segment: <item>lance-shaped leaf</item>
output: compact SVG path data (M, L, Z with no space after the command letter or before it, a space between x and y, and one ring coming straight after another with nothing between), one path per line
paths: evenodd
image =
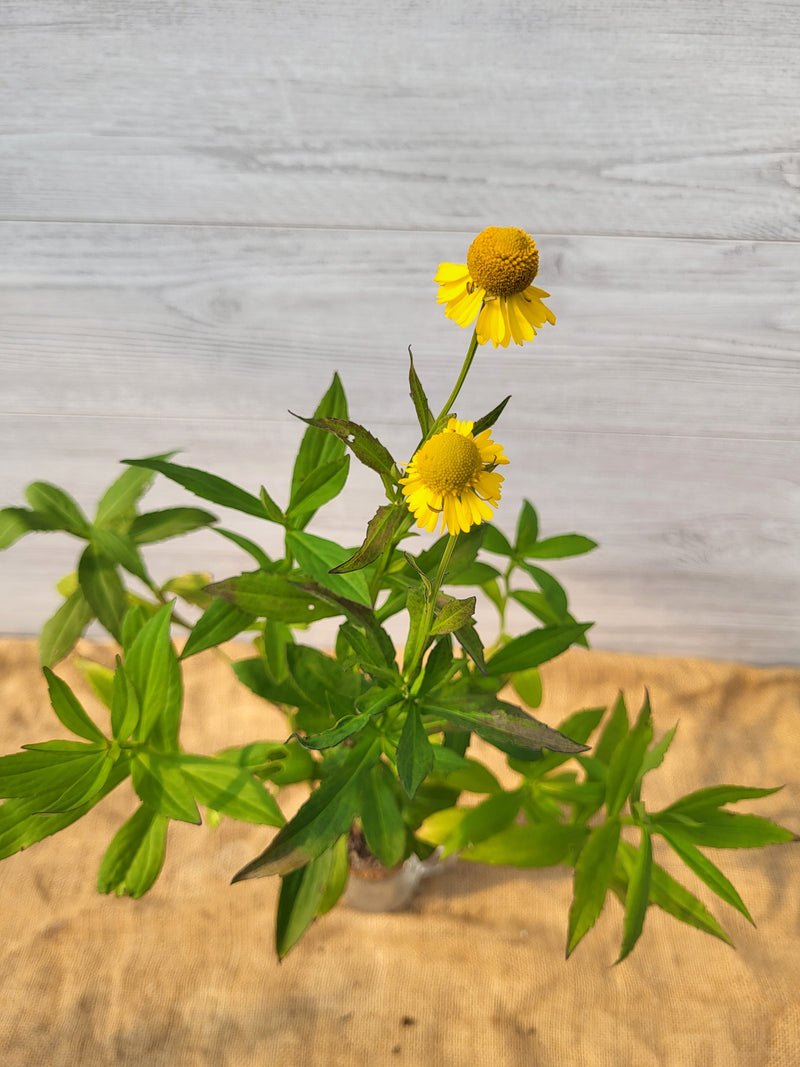
M401 862L404 856L407 837L407 831L395 792L396 787L385 764L378 761L362 778L363 799L361 805L361 823L368 848L386 868L391 869Z
M480 638L474 625L468 624L454 631L454 635L461 646L470 657L483 675L487 675L488 672L484 657L484 649Z
M116 669L113 679L111 699L111 725L113 737L120 742L126 742L139 724L140 712L139 702L135 687L126 673L121 658L116 656Z
M782 786L767 788L749 787L726 785L720 785L701 789L688 794L655 815L654 818L678 813L700 819L704 813L710 812L725 805L747 799L758 799L775 793L781 790Z
M597 547L597 543L587 537L573 533L556 536L539 541L534 545L528 547L524 553L525 557L529 559L558 559L576 556L587 553Z
M349 471L349 456L343 456L329 462L311 471L293 493L287 512L287 520L298 528L304 527L319 508L338 495L346 482Z
M129 535L113 529L100 527L92 530L91 541L97 552L119 565L146 584L149 578L137 546L131 539Z
M215 526L213 531L236 544L255 559L259 566L265 570L269 570L273 565L269 557L256 543L240 534Z
M138 796L145 804L165 817L199 825L201 821L191 789L172 755L145 750L139 750L131 761L132 784Z
M424 389L415 369L410 345L408 350L410 359L409 378L410 395L413 403L422 434L426 435L433 425L434 419Z
M101 623L118 642L122 642L122 623L128 608L127 596L114 562L107 556L97 551L93 546L89 544L82 555L79 563L78 574L81 590L95 615Z
M34 482L29 485L25 491L26 498L35 512L46 519L50 529L64 530L78 537L88 538L91 527L89 521L73 498L56 486L43 482Z
M129 531L131 538L138 544L149 544L180 536L211 525L217 521L216 516L202 509L187 507L176 507L147 513L137 516L131 524Z
M651 902L680 921L732 945L731 940L717 921L702 902L657 864L653 863L649 898ZM632 877L638 854L637 849L621 838L618 844L617 863L614 876L627 885ZM624 903L624 894L618 894Z
M527 555L529 550L537 543L539 526L537 513L531 502L525 499L519 514L517 523L515 548L518 555L523 557Z
M67 655L73 648L95 615L80 588L71 593L55 613L43 626L39 638L39 648L40 660L43 666L52 667Z
M650 894L653 863L651 834L647 828L642 828L642 839L634 861L630 870L625 901L625 912L623 924L623 937L619 956L616 962L621 962L631 951L640 937L643 927Z
M105 736L89 716L65 681L53 673L49 668L45 666L44 673L48 687L51 704L55 713L64 726L73 733L91 742L105 742Z
M426 598L423 590L417 587L412 587L407 590L407 608L409 615L409 623L408 634L405 648L403 670L408 670L412 664L420 658L427 635L424 628Z
M695 814L695 818L680 815L666 816L652 816L655 828L663 827L667 830L673 829L695 845L718 848L743 848L760 847L775 843L785 843L799 838L791 831L768 819L750 814L728 812L718 809Z
M389 636L379 623L376 614L372 609L339 594L314 582L297 583L298 588L311 593L320 599L339 608L334 614L344 614L363 628L370 631L375 640L380 642L389 661L393 661L395 653L393 645Z
M329 730L303 738L297 734L290 735L296 738L303 747L310 750L323 750L333 747L362 730L373 718L402 699L400 692L396 687L384 690L376 688L363 695L369 700L361 699L360 703L366 703L366 707L354 715L348 715Z
M220 597L251 615L289 624L310 623L319 619L342 614L342 609L324 602L316 593L316 587L311 587L309 583L293 582L282 575L258 571L250 572L209 585L208 590L212 595Z
M348 552L332 541L304 532L289 530L286 535L287 545L294 555L300 568L319 584L342 596L368 607L371 606L369 587L365 577L361 572L339 573L335 569L348 557Z
M50 530L54 528L45 516L29 509L14 507L10 507L0 510L0 550L8 547L28 532Z
M348 622L344 622L340 627L341 635L353 651L365 673L376 675L388 680L396 678L398 673L392 649L388 646L387 642L378 639L374 630L370 628L364 629L359 628Z
M496 422L504 410L511 397L510 394L487 414L475 421L472 431L474 438L485 430L491 428Z
M381 750L380 740L364 740L350 751L336 772L322 782L293 818L278 833L266 850L240 870L233 878L234 882L256 877L264 877L275 874L286 874L305 865L331 847L337 838L348 831L358 810L361 792L361 777L379 758Z
M396 760L398 775L408 797L413 798L421 784L433 768L434 756L432 746L425 731L417 705L411 704L398 743Z
M617 747L610 761L606 785L606 807L610 817L616 816L621 810L640 774L646 752L652 738L653 732L649 695L645 692L644 702L634 727Z
M540 722L516 706L490 697L481 698L482 707L475 706L475 702L469 698L458 702L454 699L445 700L441 697L435 702L428 700L421 706L424 712L444 719L464 729L470 730L501 750L522 759L530 758L530 752L538 752L543 749L570 754L586 751L587 747L570 739L546 724Z
M537 822L521 826L513 824L462 852L460 858L468 861L503 865L521 868L550 867L566 861L572 849L580 845L586 835L586 827L554 822Z
M491 838L503 831L515 818L519 810L522 798L519 791L506 792L500 791L472 808L460 809L461 818L451 821L450 814L454 809L446 809L429 816L418 830L416 835L425 840L443 847L442 858Z
M324 903L330 883L339 875L340 866L337 862L339 852L338 841L316 858L301 868L290 872L283 877L278 902L276 920L276 949L279 959L283 959L302 936L318 915L325 913Z
M377 559L394 539L407 520L410 514L406 508L397 503L380 506L368 524L365 538L361 546L354 554L331 570L331 574L341 574L362 569Z
M95 526L108 527L127 530L136 513L136 504L151 486L156 472L142 469L128 468L109 486L98 503L95 519ZM166 453L157 458L168 461L174 453Z
M672 828L668 830L662 825L658 825L658 830L680 858L713 892L745 916L751 924L755 925L754 921L736 889L723 873L705 856L696 848L686 836Z
M345 446L337 437L313 426L309 426L304 435L294 464L290 494L292 499L301 484L313 471L327 463L341 458L345 452ZM338 374L335 373L331 385L321 400L314 413L314 418L348 418L347 402Z
M611 819L599 827L593 828L576 861L572 901L569 914L568 936L566 953L568 957L582 938L595 923L603 908L613 875L615 861L620 834L620 824L618 819Z
M163 865L166 849L166 835L168 820L145 805L141 805L134 814L116 833L104 855L98 874L97 886L100 893L114 893L118 896L125 894L137 899L144 895L155 881Z
M196 623L179 657L183 659L230 640L253 625L256 617L242 610L235 605L220 598L215 599Z
M265 487L261 485L260 492L260 498L264 507L268 519L278 524L285 525L286 517L277 504L270 495Z
M447 597L443 605L439 610L435 617L430 630L432 636L453 632L461 629L471 623L476 604L476 597L472 596L463 600Z
M167 748L176 742L182 702L182 678L179 664L170 639L171 605L166 605L141 628L125 658L125 671L135 687L140 707L140 718L136 731L136 741L146 741L152 735L164 741Z
M174 758L196 800L205 806L239 820L262 825L283 826L285 821L274 798L260 782L245 768L223 759L191 755L181 755Z
M347 419L324 417L305 418L295 415L304 422L334 435L350 447L352 451L362 464L382 475L390 476L395 463L392 456L377 438L362 426Z
M157 471L202 499L260 518L268 517L260 500L248 492L220 477L201 470L164 461L157 457L141 459L126 459L122 461L130 466Z
M537 667L561 654L574 643L580 639L593 623L548 626L534 630L513 639L491 656L487 664L487 670L494 675L508 674L533 667Z

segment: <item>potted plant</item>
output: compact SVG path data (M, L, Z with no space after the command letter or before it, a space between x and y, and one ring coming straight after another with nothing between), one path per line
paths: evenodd
M508 458L493 434L510 396L484 414L464 413L456 403L480 345L525 344L555 318L537 286L538 254L534 241L520 229L490 227L474 239L464 264L442 263L436 276L446 315L474 332L450 396L435 415L412 360L407 377L420 436L399 459L351 415L337 375L310 417L295 461L289 498L282 506L263 488L253 493L209 472L175 463L171 454L123 461L127 468L102 497L92 520L64 490L40 481L26 488L28 506L0 511L0 547L32 531L66 531L82 543L76 571L60 581L64 603L42 629L39 648L54 713L76 739L38 741L0 759L0 858L71 825L129 775L140 803L109 844L98 874L98 890L140 897L154 884L164 862L170 820L201 823L201 810L278 830L233 880L277 875L282 881L276 920L276 952L285 956L312 922L342 899L349 879L402 870L407 888L431 855L530 868L564 863L574 868L574 896L568 919L567 954L594 924L611 890L625 903L620 960L638 941L650 903L713 936L728 937L702 902L653 861L652 837L659 834L694 874L724 900L750 918L735 888L697 846L750 847L791 840L793 833L763 818L730 812L727 805L775 791L724 785L694 792L655 812L647 808L642 781L665 757L675 729L655 740L649 700L631 720L621 694L611 709L579 710L553 728L532 716L541 699L540 666L574 644L586 645L590 624L573 618L564 589L543 563L593 550L596 543L575 533L541 538L536 510L526 499L508 536L493 524ZM181 745L182 665L191 655L249 636L254 654L231 665L241 683L285 712L285 733L208 755L188 753ZM157 582L145 564L146 546L206 527L233 542L250 558L247 571L221 580L190 573ZM373 471L384 495L358 546L345 547L308 530L312 517L344 489L352 456ZM158 474L205 501L283 528L284 555L273 560L255 540L221 526L213 513L191 505L144 511L141 500ZM115 670L84 662L82 669L106 710L92 715L53 669L96 618L119 647ZM503 786L469 747L474 737L502 752L516 778L513 787ZM486 647L475 626L476 596L486 596L499 614L499 637ZM308 782L308 799L287 822L279 805L284 785ZM507 606L513 601L531 614L532 628L513 636L505 632ZM321 618L339 621L334 648L325 652L314 643L313 626ZM384 625L394 616L404 616L407 636L399 654ZM421 545L414 528L442 535ZM176 630L186 635L179 651L172 641Z

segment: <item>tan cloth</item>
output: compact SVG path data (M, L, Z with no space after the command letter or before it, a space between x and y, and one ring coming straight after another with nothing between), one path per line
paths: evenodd
M571 875L567 870L519 871L456 863L425 882L408 912L370 915L339 907L314 927L281 966L274 960L273 929L277 882L268 878L229 886L230 875L263 848L271 831L226 820L215 830L171 823L166 868L153 890L139 902L100 896L93 887L98 865L112 833L134 808L127 782L77 825L0 864L0 975L0 1059L7 1067L143 1065L150 1067L401 1064L441 1067L500 1065L636 1067L793 1067L800 1062L800 850L796 845L712 853L749 905L757 930L707 892L690 873L668 865L714 912L736 942L736 951L650 908L643 937L629 959L616 968L622 911L615 899L569 961L563 960ZM797 747L800 670L756 670L736 665L574 650L546 667L543 718L555 725L569 710L611 702L622 687L637 709L645 683L650 688L658 736L680 719L680 727L665 765L646 782L645 798L653 807L705 784L788 785L780 794L740 808L771 816L798 831ZM210 654L188 661L184 730L185 748L205 752L239 741L281 736L280 717L237 684L225 664ZM21 743L64 735L50 712L32 641L0 641L1 751L11 752ZM59 670L72 682L76 673L67 665Z

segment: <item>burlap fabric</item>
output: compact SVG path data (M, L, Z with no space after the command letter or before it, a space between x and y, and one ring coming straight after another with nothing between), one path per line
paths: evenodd
M493 1065L623 1067L795 1067L800 1061L800 849L794 845L712 854L750 906L757 929L713 897L659 849L656 856L709 905L737 943L734 950L650 908L643 938L627 961L615 968L622 910L615 899L569 961L563 959L571 874L565 869L527 872L457 863L425 882L409 911L371 916L340 907L315 926L281 966L274 959L272 935L277 882L267 879L229 886L230 875L264 847L271 831L225 820L216 830L171 824L166 869L150 894L138 902L99 896L93 887L98 865L111 835L134 807L127 783L80 823L0 864L1 1060L6 1067L144 1065L151 1067L248 1067L265 1064L304 1065L410 1064L434 1067ZM800 831L797 772L800 671L575 650L546 667L543 718L555 724L571 709L610 703L622 687L637 708L646 683L651 693L658 735L680 719L679 731L664 766L650 776L645 797L653 807L703 784L787 785L781 793L739 810L755 810ZM188 663L184 736L187 749L211 752L227 743L281 736L280 717L236 683L226 665L209 653ZM33 641L0 641L1 751L63 734L49 709ZM73 683L77 675L68 664L59 670Z

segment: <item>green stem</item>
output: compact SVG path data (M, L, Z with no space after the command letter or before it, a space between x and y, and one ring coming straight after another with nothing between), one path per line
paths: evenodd
M423 623L417 635L417 640L415 652L407 673L407 679L409 687L413 686L419 675L422 656L427 644L434 618L437 597L445 576L458 536L451 533L447 544L443 553L426 607Z
M451 410L468 374L478 346L477 331L474 330L459 376L451 393L429 432L425 437L425 441L435 433L446 416Z

